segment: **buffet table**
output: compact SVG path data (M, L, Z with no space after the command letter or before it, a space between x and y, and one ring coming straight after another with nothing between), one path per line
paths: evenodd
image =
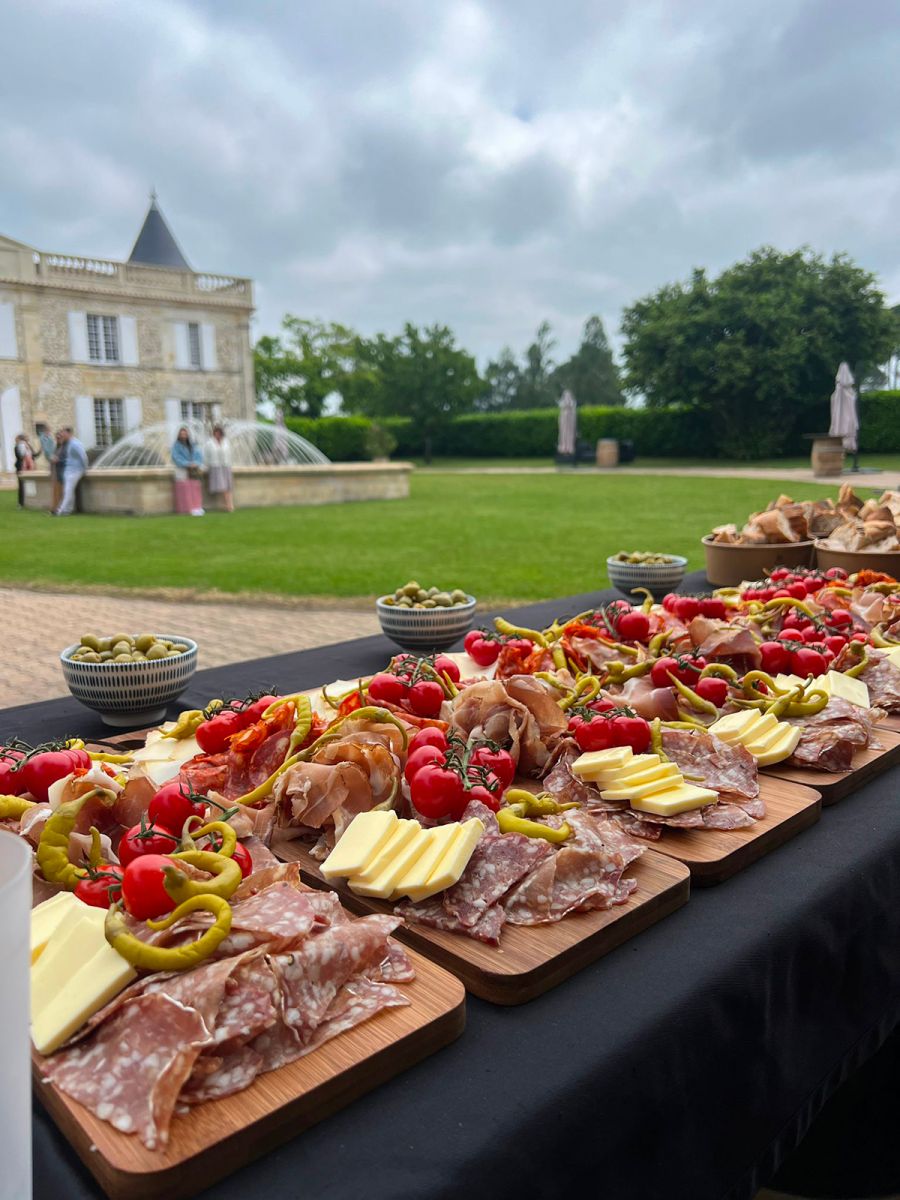
M717 888L695 889L686 906L545 995L519 1008L496 1007L469 996L467 1030L457 1042L204 1193L225 1200L256 1196L303 1196L345 1200L436 1200L471 1193L502 1199L589 1195L621 1200L749 1198L771 1178L833 1092L879 1049L900 1019L900 772L895 768L826 812L818 824ZM393 649L384 638L377 637L198 673L179 706L196 707L213 695L274 686L290 691L379 669ZM84 1200L102 1195L39 1104L35 1103L35 1197ZM0 712L0 738L8 734L101 736L101 722L69 698ZM593 593L518 609L515 620L539 626L612 597ZM702 575L686 579L685 591L703 587Z

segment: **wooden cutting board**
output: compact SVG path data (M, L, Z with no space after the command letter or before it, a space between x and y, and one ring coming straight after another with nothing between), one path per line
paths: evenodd
M813 788L777 779L760 776L760 794L766 803L767 815L749 827L730 831L707 829L665 829L653 847L662 854L671 856L688 866L694 884L704 886L720 883L784 843L816 822L821 817L821 796Z
M884 728L900 733L900 714L888 714L878 726L879 729Z
M459 981L434 963L412 951L417 978L409 984L399 985L412 1004L386 1010L294 1063L261 1076L246 1090L218 1101L208 1101L173 1119L167 1148L151 1152L135 1137L121 1134L39 1077L40 1055L32 1056L36 1093L110 1200L180 1200L192 1197L241 1166L265 1154L456 1039L465 1027L465 991Z
M637 879L638 887L625 903L609 910L573 914L554 924L535 926L504 926L499 947L489 946L464 935L409 924L397 930L395 936L453 972L473 994L496 1004L517 1005L540 995L688 902L691 876L686 866L648 850L627 869L626 875ZM389 903L357 896L341 883L325 882L319 871L319 865L298 841L273 846L274 852L285 861L299 861L303 880L311 885L337 890L346 908L361 913L393 911Z
M876 736L884 749L861 749L854 753L851 770L835 774L810 768L792 767L776 765L761 772L760 778L777 778L817 789L821 793L823 806L827 807L838 802L884 771L900 762L900 731L895 731L882 724L876 727Z

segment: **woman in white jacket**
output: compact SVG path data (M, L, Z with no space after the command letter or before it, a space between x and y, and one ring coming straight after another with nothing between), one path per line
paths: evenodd
M213 427L212 437L206 448L206 463L208 470L208 480L207 485L210 495L222 495L226 511L233 512L233 480L231 448L222 426L218 424Z

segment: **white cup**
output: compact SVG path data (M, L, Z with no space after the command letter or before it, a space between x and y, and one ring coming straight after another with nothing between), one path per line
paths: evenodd
M0 1200L32 1200L31 1150L30 977L30 914L32 899L32 854L29 845L16 835L0 831L0 1027L4 1034L2 1081L0 1088Z

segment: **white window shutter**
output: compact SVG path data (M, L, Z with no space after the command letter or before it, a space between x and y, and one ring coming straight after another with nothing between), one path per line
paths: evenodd
M177 435L178 430L183 423L181 417L181 403L179 399L167 398L165 401L165 418L170 442L174 441Z
M217 371L216 336L215 326L210 323L202 323L200 328L201 338L201 360L203 369L209 371Z
M190 356L187 323L183 322L174 322L173 327L175 343L175 364L177 369L190 369Z
M124 399L124 416L125 434L130 433L136 430L141 426L142 420L142 402L139 396L126 396Z
M69 334L71 358L73 362L83 363L89 361L86 316L85 312L69 311L68 316Z
M94 414L94 404L93 397L87 396L75 396L75 433L87 451L96 445L96 434Z
M23 431L23 427L19 389L15 386L0 392L0 449L2 449L2 463L5 470L12 472L15 468L15 457L14 448L16 435Z
M11 302L0 302L0 358L18 358L15 323L15 305Z
M133 366L139 365L136 322L135 317L125 316L119 316L120 350L122 365Z

